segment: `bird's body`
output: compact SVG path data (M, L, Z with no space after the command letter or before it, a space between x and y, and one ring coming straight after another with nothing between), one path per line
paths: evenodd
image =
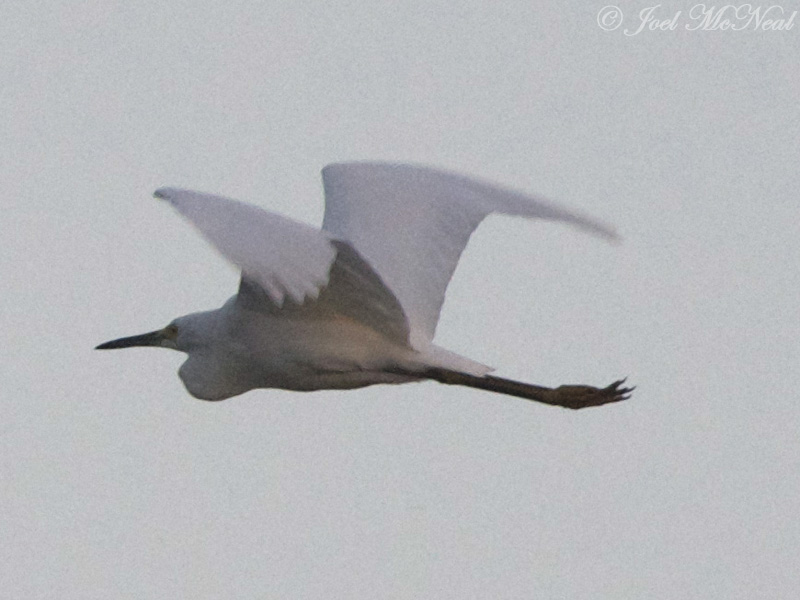
M225 198L170 188L159 189L155 196L167 200L199 229L216 248L243 271L239 291L219 309L179 317L163 330L101 344L100 350L133 346L161 346L187 352L188 358L178 372L188 391L198 399L221 400L259 387L304 391L357 388L380 383L396 384L428 379L495 391L576 409L625 399L630 391L617 382L602 390L586 386L563 386L554 390L490 376L491 368L432 344L433 336L448 282L471 233L488 213L496 212L568 222L611 239L615 234L605 226L551 204L467 178L422 167L381 163L351 163L328 166L323 172L326 194L326 212L322 230Z
M402 383L415 378L394 373L388 370L413 366L413 350L399 346L376 331L345 316L305 311L301 318L240 309L234 296L220 309L192 315L176 320L177 329L212 329L217 340L212 344L198 339L197 349L181 367L179 373L189 392L196 397L207 400L219 400L257 388L275 388L299 391L358 388L378 383Z

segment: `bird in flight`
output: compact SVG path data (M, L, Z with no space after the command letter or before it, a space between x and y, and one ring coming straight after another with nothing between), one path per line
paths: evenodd
M378 162L354 162L329 165L322 170L326 206L321 230L243 202L208 194L173 188L160 188L153 195L171 204L226 258L242 271L238 292L220 308L179 317L161 330L102 343L96 349L114 349L141 346L170 348L188 354L178 373L190 395L203 400L223 400L261 387L301 391L359 388L376 384L396 384L428 380L486 390L573 409L627 400L633 390L619 380L604 388L573 384L550 388L492 376L491 368L432 343L448 283L473 230L491 213L564 222L608 239L617 238L612 228L555 204L467 177L421 166Z

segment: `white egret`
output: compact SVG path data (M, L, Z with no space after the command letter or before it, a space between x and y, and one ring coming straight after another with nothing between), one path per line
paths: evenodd
M188 392L201 400L222 400L260 387L302 391L358 388L375 384L392 384L429 380L478 388L574 409L626 400L632 391L619 380L605 388L576 385L547 388L489 375L491 368L432 344L447 285L471 234L488 213L496 213L564 222L609 239L617 238L611 227L539 199L465 177L420 166L373 162L331 164L322 170L326 204L322 230L238 201L188 190L161 188L154 197L165 200L194 225L216 249L241 270L240 290L219 309L179 317L162 330L103 343L97 349L153 346L176 349L189 355L178 372Z

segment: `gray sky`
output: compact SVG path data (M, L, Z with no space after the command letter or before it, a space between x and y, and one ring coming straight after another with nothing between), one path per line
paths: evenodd
M573 598L794 598L797 589L800 399L798 178L800 19L790 31L686 31L692 1L662 3L658 15L677 19L676 29L626 35L648 2L619 3L627 21L613 32L599 28L596 16L605 3L459 2L375 2L18 2L4 6L0 20L0 183L3 201L0 318L0 398L0 587L9 598ZM498 368L498 374L546 384L606 384L625 374L639 387L631 402L575 413L477 391L425 384L306 394L261 390L218 404L193 400L175 375L183 356L155 350L95 353L99 341L159 328L181 314L218 306L234 292L238 275L168 208L150 198L155 187L170 185L222 193L319 225L323 208L319 169L328 162L350 159L406 160L450 168L552 198L617 225L626 240L616 247L559 226L491 217L473 237L452 282L437 335L439 344Z

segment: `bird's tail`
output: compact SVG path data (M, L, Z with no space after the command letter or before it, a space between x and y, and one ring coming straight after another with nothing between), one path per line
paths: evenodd
M518 397L551 405L574 409L603 405L628 399L634 388L621 387L625 380L619 380L604 389L581 385L565 385L554 389L489 375L477 376L441 368L433 368L426 371L425 377L445 384L465 386Z

